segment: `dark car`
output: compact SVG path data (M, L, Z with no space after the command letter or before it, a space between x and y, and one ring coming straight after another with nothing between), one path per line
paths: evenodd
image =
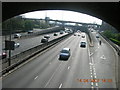
M0 54L0 59L3 59L7 57L7 53L3 52L4 53Z
M60 34L63 34L64 32L65 31L60 31Z
M34 32L33 31L29 31L26 33L30 34Z
M77 35L80 36L80 34Z
M80 45L80 47L86 47L86 42L81 42Z
M58 36L58 34L56 33L54 33L54 36Z
M41 41L41 43L45 43L49 41L48 40L47 38L42 38Z
M83 36L82 34L82 38L85 38L84 34Z
M63 48L60 52L59 59L62 60L60 59L64 60L68 60L68 59L70 56L70 49L68 48Z

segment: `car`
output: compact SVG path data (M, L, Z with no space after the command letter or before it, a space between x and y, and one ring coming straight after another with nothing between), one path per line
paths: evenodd
M80 36L80 34L77 35Z
M42 38L41 41L41 43L45 43L49 41L48 40L47 38Z
M7 53L3 52L4 53L0 54L0 60L3 59L5 59L7 57Z
M21 38L21 34L16 34L15 33L14 38Z
M20 45L20 43L16 43L14 44L15 48L18 48Z
M26 33L30 34L34 32L33 31L29 31Z
M84 38L86 37L82 35L82 38Z
M80 47L86 47L86 42L82 41L81 43L80 41Z
M62 30L61 29L60 34L63 34L65 32Z
M74 33L74 37L75 36L78 34Z
M99 35L97 33L96 38L99 38Z
M60 51L59 60L68 60L68 59L70 56L70 48L64 48Z
M49 39L50 37L50 35L46 35L43 37Z
M58 36L58 34L56 33L54 33L54 36Z

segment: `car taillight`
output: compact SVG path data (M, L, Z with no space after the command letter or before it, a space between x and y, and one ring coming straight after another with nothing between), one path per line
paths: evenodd
M3 53L3 55L6 55L6 53Z

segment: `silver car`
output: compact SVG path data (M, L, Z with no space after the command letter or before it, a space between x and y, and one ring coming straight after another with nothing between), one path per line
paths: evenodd
M14 38L21 38L21 34L16 34L15 33Z
M68 60L68 59L70 56L70 48L64 48L60 51L59 60L63 59L61 60Z

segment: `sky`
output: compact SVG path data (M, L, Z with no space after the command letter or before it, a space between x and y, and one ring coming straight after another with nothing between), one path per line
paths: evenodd
M102 20L99 19L86 14L75 12L71 11L67 11L63 10L65 11L61 10L46 10L44 11L36 11L23 14L22 15L23 17L30 18L45 19L46 16L49 17L51 18L49 19L58 20L73 21L77 22L88 23L95 23L101 25L102 21Z

